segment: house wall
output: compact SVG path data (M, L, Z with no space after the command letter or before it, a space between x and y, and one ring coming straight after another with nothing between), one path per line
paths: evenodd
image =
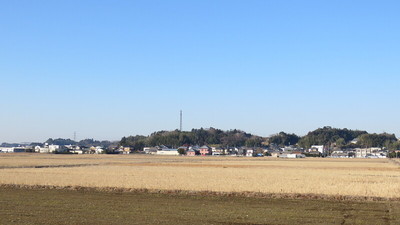
M179 154L177 150L159 150L161 151L157 151L157 154L162 155L179 155Z
M1 147L0 150L0 152L5 153L14 152L14 148L12 147Z
M200 148L200 153L202 156L206 155L210 155L210 150L208 149L202 148L201 150Z
M195 152L193 151L188 151L187 154L189 156L195 156Z
M356 158L365 158L367 155L372 153L371 149L369 148L357 148L356 151Z
M312 145L311 148L312 150L314 148L318 150L318 153L319 151L322 155L324 152L324 146L322 145Z

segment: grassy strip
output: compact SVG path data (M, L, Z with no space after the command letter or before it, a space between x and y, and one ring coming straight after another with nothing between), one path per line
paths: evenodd
M183 196L209 196L232 197L245 197L266 199L283 199L316 200L341 201L390 201L399 202L400 198L389 198L369 196L356 196L334 195L311 194L291 193L273 193L251 192L226 192L204 191L173 190L149 189L126 188L114 187L95 187L73 186L63 186L41 185L8 184L0 184L0 188L5 189L17 189L40 190L49 190L53 189L58 190L66 190L86 192L94 192L117 193L138 193L161 194L166 194L176 196L180 195Z

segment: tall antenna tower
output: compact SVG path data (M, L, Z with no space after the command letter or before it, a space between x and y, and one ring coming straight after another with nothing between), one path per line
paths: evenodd
M76 131L74 131L74 140L76 143Z
M182 131L182 110L180 110L180 131Z

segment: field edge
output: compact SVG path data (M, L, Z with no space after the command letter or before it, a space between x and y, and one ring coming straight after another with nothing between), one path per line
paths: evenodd
M370 201L382 201L400 202L400 198L391 198L371 196L360 196L338 195L334 195L314 194L310 193L306 194L302 193L275 193L253 192L248 191L242 192L229 192L207 191L183 190L169 190L157 189L135 188L107 187L97 187L75 186L66 186L44 185L9 184L0 184L0 189L18 189L41 190L51 189L87 192L95 192L118 193L138 193L161 194L184 196L207 196L230 197L264 198L265 199L294 199L314 200L345 201L359 202Z

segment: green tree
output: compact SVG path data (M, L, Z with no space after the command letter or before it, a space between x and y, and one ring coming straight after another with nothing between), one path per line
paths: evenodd
M321 145L330 146L335 143L337 144L337 141L342 138L342 140L338 141L342 144L344 139L344 144L347 144L352 140L358 137L363 134L367 134L367 132L365 131L354 130L333 128L328 126L325 127L316 129L316 130L310 132L305 136L301 138L298 144L302 147L305 148L310 148L311 145Z
M254 136L250 138L245 141L245 146L248 147L260 147L262 145L263 139L260 137L259 137Z
M178 148L178 153L181 155L185 155L186 154L186 150L183 148Z
M269 137L269 143L271 144L275 144L281 147L287 146L290 145L296 145L298 142L300 138L300 137L294 134L288 134L284 132L279 132L281 133Z
M335 141L337 142L335 143L337 147L341 147L340 148L345 146L346 144L346 142L344 138L339 138Z
M365 147L382 147L391 148L396 147L397 138L396 137L394 134L389 134L385 133L379 134L373 133L375 134L364 134L359 137L359 141L362 146Z

